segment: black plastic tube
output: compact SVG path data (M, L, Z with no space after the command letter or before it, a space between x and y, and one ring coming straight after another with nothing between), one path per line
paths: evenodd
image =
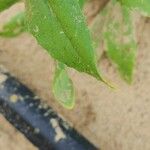
M11 124L21 132L36 146L41 150L97 150L97 148L93 145L84 137L80 134L73 128L69 126L67 122L62 119L57 113L53 111L53 109L48 106L41 104L41 102L39 98L30 90L24 85L18 81L15 77L13 77L8 73L2 73L1 71L0 76L0 111Z

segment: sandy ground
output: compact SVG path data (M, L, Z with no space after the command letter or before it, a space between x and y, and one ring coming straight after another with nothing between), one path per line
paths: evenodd
M130 86L120 79L118 74L104 57L99 65L107 76L118 85L118 89L114 91L110 89L90 76L80 73L72 69L68 69L76 89L76 105L74 109L70 111L62 108L54 99L51 90L51 86L54 69L54 63L51 57L39 46L37 44L33 37L28 34L23 34L15 39L4 39L0 38L0 63L7 67L11 72L27 85L65 118L84 135L92 142L103 150L150 150L150 91L150 51L150 20L140 17L136 23L136 33L138 41L138 47L137 66L135 72L135 76L134 83ZM8 13L4 12L0 17L0 22L8 19ZM22 9L21 4L10 9L14 13L16 9ZM17 150L11 148L7 142L8 150ZM2 142L0 137L0 148Z

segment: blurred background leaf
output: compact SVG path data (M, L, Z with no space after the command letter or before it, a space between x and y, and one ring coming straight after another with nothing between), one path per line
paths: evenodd
M20 0L0 0L0 12L8 8Z
M25 12L19 12L16 16L12 17L8 22L3 25L0 25L0 36L5 37L13 37L18 35L21 34L21 33L26 31L25 22Z
M148 16L150 16L150 0L119 0L121 4L128 7L132 10L136 10L140 11L143 15Z
M108 4L106 7L107 10L104 10L106 14L105 14L107 18L106 20L104 32L104 41L106 45L106 49L108 57L110 58L115 65L119 71L122 77L129 83L133 82L132 81L134 68L135 67L136 51L137 48L135 39L134 34L134 29L132 20L130 12L128 8L120 5L116 0L114 0ZM118 13L116 16L116 10L121 13Z

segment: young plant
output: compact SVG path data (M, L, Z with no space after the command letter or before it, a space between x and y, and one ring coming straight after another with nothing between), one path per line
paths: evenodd
M67 66L76 69L77 71L84 72L109 85L102 75L100 70L97 66L96 59L96 52L95 52L92 39L94 39L95 47L99 46L97 43L103 40L105 44L107 56L117 67L124 79L130 83L132 82L133 73L135 62L137 45L135 40L132 22L131 15L132 10L138 10L144 14L150 15L150 0L137 0L133 1L127 0L111 0L107 6L103 10L99 15L104 19L100 22L102 33L102 35L94 36L91 38L89 29L86 24L84 16L82 12L82 8L86 0L25 0L26 11L21 13L16 16L2 27L2 30L0 30L0 36L7 37L12 37L17 35L24 31L29 32L35 37L40 45L57 61L56 70L54 77L53 84L53 92L55 97L61 105L69 109L73 108L75 101L75 94L72 82L67 73ZM0 11L1 11L9 7L20 0L0 0ZM120 13L120 17L114 18L113 12L117 9ZM98 26L96 22L91 29L95 29L94 26Z

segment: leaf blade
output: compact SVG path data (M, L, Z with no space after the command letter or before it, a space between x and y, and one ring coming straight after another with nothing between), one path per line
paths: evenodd
M83 8L84 5L87 0L79 0L80 7Z
M68 1L64 1L60 0L56 1L50 0L42 0L44 1L38 0L26 0L27 15L28 27L30 31L36 38L40 45L42 45L54 58L70 67L74 68L79 71L81 72L85 72L95 77L99 80L103 80L97 68L95 56L94 51L91 45L91 41L88 29L87 28L81 11L78 3L76 0ZM77 19L75 22L74 18L75 16L79 17L81 22L78 26L77 21ZM78 10L72 10L73 15L69 15L68 12L73 7ZM59 5L63 4L63 6ZM62 11L60 11L60 7Z
M75 103L75 93L72 81L71 80L69 77L65 68L65 65L61 63L58 63L58 64L56 68L55 74L53 82L53 93L56 100L64 107L68 109L72 109L74 107Z

